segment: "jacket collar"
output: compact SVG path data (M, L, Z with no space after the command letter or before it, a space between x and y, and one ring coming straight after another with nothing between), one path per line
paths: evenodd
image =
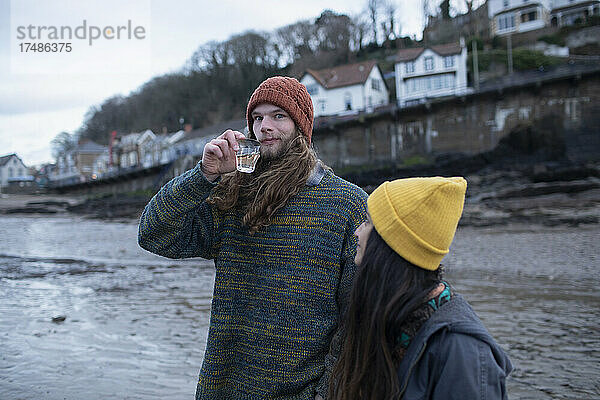
M318 160L314 167L312 172L306 183L306 186L316 186L320 183L323 178L325 174L325 169L323 166L322 161Z
M414 367L425 351L429 339L437 332L445 329L449 331L468 335L476 338L490 345L492 352L499 355L503 353L466 300L459 294L455 293L452 299L440 307L421 328L411 342L407 351L398 368L398 376L403 378L400 383L402 391L406 384ZM513 368L509 361L508 365L509 371Z

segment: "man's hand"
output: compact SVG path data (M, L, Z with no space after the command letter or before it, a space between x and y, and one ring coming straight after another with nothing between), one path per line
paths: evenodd
M235 152L238 148L237 139L242 139L246 137L241 132L230 130L226 130L225 132L205 145L202 158L202 171L207 180L213 181L223 174L231 172L236 169L236 161Z
M323 397L318 394L317 395L316 393L315 398L314 400L324 400Z

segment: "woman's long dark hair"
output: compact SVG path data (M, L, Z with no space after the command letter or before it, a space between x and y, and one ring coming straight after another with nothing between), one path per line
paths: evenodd
M441 282L442 276L441 267L434 271L429 271L415 266L407 261L390 248L373 228L368 239L361 263L358 267L350 297L350 303L342 326L346 334L344 343L330 382L328 398L338 400L358 400L371 399L375 400L397 399L399 394L399 385L397 375L398 361L394 354L401 328L410 314L427 300L429 294Z

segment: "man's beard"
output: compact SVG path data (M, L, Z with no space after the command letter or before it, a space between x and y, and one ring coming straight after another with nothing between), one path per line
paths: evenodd
M260 186L266 183L272 184L272 178L273 172L285 167L286 164L292 161L294 151L294 147L298 147L298 141L293 138L284 143L273 153L269 152L261 155L257 162L254 172L249 174L241 174L239 185L240 186L238 207L245 208L252 202L257 201L256 196L261 194L256 189Z
M272 161L276 160L281 159L284 154L288 152L293 142L296 137L288 138L285 142L284 139L280 139L281 141L278 146L270 146L267 148L261 148L261 157L263 160Z
M243 225L247 226L251 234L255 233L259 228L270 224L274 214L287 203L288 199L298 193L305 185L316 162L316 156L309 146L305 138L298 136L289 141L277 157L270 159L261 157L258 161L254 172L249 174L236 171L225 176L210 196L208 202L214 204L221 210L235 209L242 214Z

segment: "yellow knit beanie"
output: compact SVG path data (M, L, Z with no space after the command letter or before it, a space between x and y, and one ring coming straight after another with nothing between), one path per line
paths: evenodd
M430 178L410 178L384 182L368 197L368 209L376 231L392 249L409 262L427 270L437 270L442 259L448 252L462 213L467 183L463 177L446 178L442 177L432 177Z

